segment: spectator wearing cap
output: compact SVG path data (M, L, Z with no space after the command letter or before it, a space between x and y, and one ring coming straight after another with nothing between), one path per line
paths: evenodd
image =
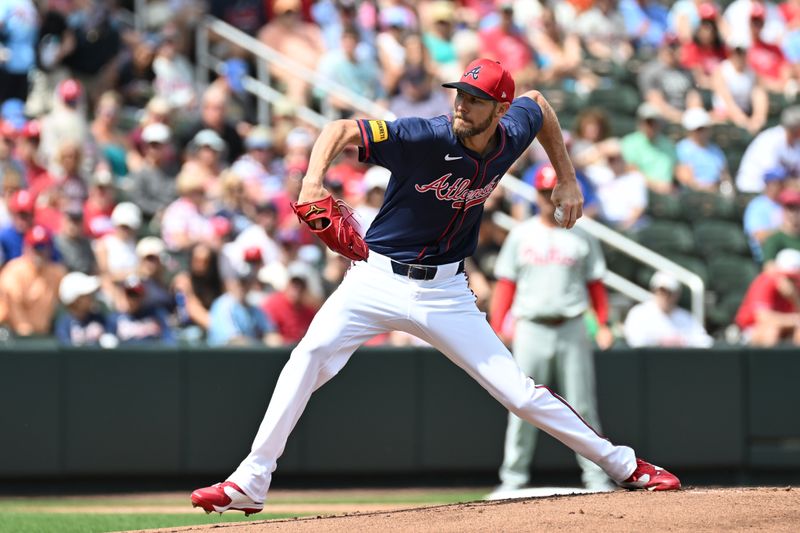
M113 301L120 295L116 292L117 284L127 277L136 273L138 265L138 257L135 250L137 241L136 236L142 221L140 209L134 204L129 202L122 202L115 207L111 215L111 220L114 230L95 241L95 253L97 261L99 274L104 294Z
M781 48L776 44L765 41L761 35L766 19L766 9L763 4L755 2L752 6L749 22L750 45L747 54L748 63L755 73L760 83L770 92L782 95L789 89L787 83L791 77L792 71L790 64L786 59ZM797 91L796 80L794 94L787 93L793 98Z
M16 144L16 154L20 163L24 169L24 177L30 191L35 195L53 185L53 180L46 168L41 164L39 152L39 144L41 132L41 125L39 120L29 120L19 133Z
M764 19L764 23L760 31L760 36L765 42L774 43L780 43L786 30L786 23L777 5L771 1L765 0L735 0L728 4L724 11L723 16L727 29L727 36L740 36L744 41L744 45L751 45L750 19L754 13Z
M376 165L369 168L365 174L363 179L364 201L355 210L365 233L376 216L383 202L384 196L389 184L391 176L391 172L387 169Z
M530 87L537 79L538 73L533 51L531 46L520 29L515 26L513 7L510 3L504 3L499 8L500 15L499 24L491 28L482 30L479 34L481 42L481 55L487 58L502 61L505 68L510 72L518 87Z
M252 301L248 296L248 289L257 274L246 262L246 268L237 272L234 280L226 280L226 291L214 301L209 311L209 325L207 333L207 341L210 346L240 346L255 345L261 343L274 346L281 344L281 339L275 330L275 326L259 307L261 301Z
M638 49L645 51L660 49L667 31L668 10L664 5L653 0L619 0L619 10L623 17L627 35L631 38Z
M778 196L778 201L781 205L783 209L783 215L780 228L770 236L766 238L763 244L763 250L764 268L769 269L779 252L784 249L789 249L800 250L800 190L792 187L786 187Z
M0 19L2 23L4 58L0 65L0 103L14 97L23 101L27 99L28 93L28 73L35 65L39 21L36 7L32 0L10 0L0 4Z
M680 43L675 35L667 34L664 43L658 50L657 57L642 66L638 76L638 86L643 99L655 107L664 119L673 123L679 124L686 109L693 107L702 107L702 100L694 85L694 80L691 73L680 64Z
M69 78L60 82L56 89L56 96L52 110L41 118L40 153L43 162L49 169L61 144L67 141L71 141L81 146L89 139L89 128L85 109L82 85L77 80Z
M176 298L183 298L186 313L191 323L207 331L210 324L209 311L213 303L223 292L222 280L219 271L218 253L206 244L200 243L190 248L188 255L188 269L177 274L172 282Z
M218 250L220 242L220 236L215 231L215 227L210 217L203 214L206 207L206 185L202 176L190 173L182 172L176 179L178 198L165 208L161 221L161 235L169 250L174 252L186 250L194 244L203 242Z
M697 37L704 22L708 21L713 22L715 27L718 19L720 18L720 11L715 3L707 0L677 0L670 8L667 20L667 31L677 36L682 43L690 44Z
M744 153L740 163L736 178L737 190L746 193L757 193L762 191L764 187L763 177L766 171L781 166L788 168L800 168L800 105L794 105L783 110L780 117L780 124L767 129L758 134L750 143Z
M171 130L166 124L155 122L148 125L142 130L141 139L144 145L144 156L139 169L130 175L130 189L127 196L140 207L145 217L152 218L161 212L168 205L177 198L175 183L175 169L172 164L171 143Z
M713 108L714 116L719 120L727 120L754 135L759 132L766 122L769 109L769 101L767 92L758 81L756 74L749 65L747 61L747 45L740 40L731 41L729 57L720 63L719 67L712 73Z
M179 138L179 147L185 150L198 133L204 130L212 130L223 139L226 152L225 162L234 161L244 153L243 139L239 132L235 123L226 118L226 113L228 102L228 94L226 90L218 85L211 85L202 95L200 106L200 116L181 129Z
M218 199L221 192L220 188L219 177L225 158L226 148L225 141L214 130L204 129L197 133L187 147L187 159L181 168L181 173L192 173L203 179L206 189L206 195L211 199Z
M316 307L308 302L314 301L308 291L308 284L307 271L303 268L295 268L289 264L286 285L267 296L262 305L262 309L265 314L275 325L277 332L280 336L283 344L296 344L305 335L317 311Z
M88 190L83 173L84 154L82 145L72 140L67 140L59 144L51 173L53 177L63 202L67 205L82 205L88 197Z
M263 202L280 192L283 186L281 159L276 158L272 133L266 126L256 126L250 130L244 141L246 153L237 159L231 167L232 171L242 177L248 199L255 202Z
M0 323L5 322L16 335L24 336L33 335L45 335L51 332L53 319L58 302L58 291L59 283L66 273L64 266L52 260L53 250L52 239L46 228L36 225L26 231L24 239L24 250L22 255L7 262L0 272Z
M325 51L325 44L321 30L316 24L305 22L301 17L301 0L274 0L272 10L274 17L258 32L258 39L268 46L291 57L301 65L312 70L316 69L319 60ZM271 72L274 77L286 86L286 95L294 103L298 105L305 105L307 101L308 84L285 68L274 67Z
M713 345L713 340L707 333L702 325L687 311L677 306L681 291L681 285L672 275L659 271L654 273L650 281L650 289L654 293L652 299L638 304L631 308L626 317L624 324L624 334L626 343L632 347L708 348Z
M763 177L764 184L764 190L749 202L744 212L743 219L744 230L748 237L751 251L755 260L759 262L763 262L762 243L780 228L783 218L783 208L779 202L779 198L789 176L787 170L782 167L777 167L766 172Z
M54 330L56 338L60 344L68 346L97 346L107 342L106 338L110 333L107 313L101 310L95 296L101 286L98 277L87 275L81 272L71 272L63 277L59 286L59 299L66 310L57 317Z
M90 124L90 132L102 158L110 165L112 173L116 176L123 177L128 175L126 156L128 149L127 139L119 125L120 112L122 104L121 96L117 92L107 91L100 96L95 111L93 120Z
M409 67L404 72L399 81L399 93L390 99L389 110L398 117L409 117L413 116L424 117L432 117L448 113L451 107L451 103L446 94L434 86L433 79L427 69L416 67Z
M9 261L22 255L24 237L33 226L34 222L35 198L28 190L19 190L12 194L8 201L7 207L11 217L11 224L1 229L0 230L0 246L4 260Z
M610 61L616 64L624 64L630 59L634 52L633 46L626 33L625 21L618 8L618 2L614 0L595 0L592 7L578 16L575 22L576 30L588 52L592 56L605 61Z
M118 338L120 345L159 344L173 345L176 341L174 332L168 322L169 312L163 307L145 304L147 288L143 281L137 276L130 275L118 284L122 298L115 311L110 318L110 331Z
M342 30L341 43L337 49L330 50L321 56L317 68L320 73L335 82L343 86L358 95L378 103L385 103L386 93L382 84L382 73L379 66L375 60L367 58L359 58L356 53L360 37L358 30L354 27L347 27ZM353 110L349 102L337 96L336 91L330 92L317 87L314 91L315 97L333 107L341 118L347 118L352 114Z
M654 106L647 102L643 102L637 110L637 116L638 122L637 131L624 136L621 141L622 154L625 161L637 169L645 176L649 189L660 194L669 194L673 189L673 181L674 169L677 159L673 142L662 133L663 124L661 112Z
M172 109L167 101L163 98L155 96L148 100L138 124L131 130L128 136L128 142L132 149L128 151L127 162L130 171L133 172L139 169L143 163L143 159L146 153L147 143L142 139L142 135L146 127L152 124L159 123L167 126L172 134L170 125L172 120ZM175 144L171 143L167 146L169 154L169 160L171 165L177 167L178 156Z
M751 282L736 314L735 322L741 331L743 340L748 344L764 347L772 347L781 342L786 342L800 346L800 251L793 249L784 249L777 254L773 268L761 273Z
M248 250L258 250L261 258L265 264L280 262L284 259L278 241L278 221L277 210L274 204L270 202L266 202L255 205L254 223L244 230L234 241L223 246L220 256L220 273L225 284L235 283L239 272L245 269L244 252Z
M162 239L154 236L148 236L141 239L136 246L136 254L138 258L137 274L145 287L144 306L158 307L163 308L171 312L175 310L175 301L167 279L167 268L164 261L166 247Z
M713 4L703 1L698 6L700 21L687 40L676 32L683 44L680 53L680 64L692 73L697 88L712 90L712 76L717 67L729 56L724 43L717 23L718 15L717 9ZM696 5L694 0L682 0L685 4Z
M677 143L676 148L678 163L675 169L675 174L678 182L685 187L693 190L717 192L722 181L732 190L731 176L728 171L725 155L719 146L711 142L710 136L711 116L702 108L691 108L685 112L682 121L682 125L686 132L686 136Z
M78 272L89 275L97 274L97 264L93 247L91 242L84 231L82 206L72 206L64 210L62 217L61 230L54 238L54 244L62 258L61 261L69 272Z
M88 197L83 207L84 217L83 216L84 230L87 236L93 239L97 239L112 232L114 228L111 216L116 205L116 191L110 169L99 164L94 172L90 181Z
M253 223L247 216L252 214L249 209L250 205L247 201L244 182L241 176L231 170L224 170L220 176L220 182L221 194L218 200L214 204L214 216L224 218L231 224L230 237L232 240Z

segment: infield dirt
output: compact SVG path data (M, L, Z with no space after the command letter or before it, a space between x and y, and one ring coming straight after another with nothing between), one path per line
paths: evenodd
M495 501L485 501L397 510L388 503L382 511L353 504L350 510L315 517L164 529L158 531L196 532L213 529L220 533L318 532L329 533L376 532L401 533L521 532L525 531L562 532L633 532L650 531L699 532L763 531L787 533L800 531L800 491L797 487L717 488L690 487L680 491L655 493L622 490L606 493ZM270 512L269 502L264 511Z

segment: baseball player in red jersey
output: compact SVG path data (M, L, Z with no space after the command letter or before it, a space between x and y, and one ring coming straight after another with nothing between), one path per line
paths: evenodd
M427 341L466 372L504 406L525 421L544 430L603 469L618 485L633 489L661 490L678 489L681 482L667 471L639 459L630 447L615 445L595 432L564 400L525 375L477 307L464 272L464 259L475 251L483 204L504 174L537 136L559 177L550 198L561 211L563 228L572 228L582 213L582 198L555 113L541 93L532 90L515 99L514 79L498 62L480 58L469 65L460 80L444 86L457 89L453 114L429 119L404 118L391 122L379 120L336 120L325 127L315 143L296 209L330 246L356 260L339 288L325 302L283 369L249 454L226 481L192 492L191 503L209 512L235 509L250 514L262 510L272 476L287 439L306 406L311 394L341 370L357 347L375 335L399 329ZM360 160L386 167L392 172L382 207L362 240L332 206L322 182L330 163L349 145L358 145Z

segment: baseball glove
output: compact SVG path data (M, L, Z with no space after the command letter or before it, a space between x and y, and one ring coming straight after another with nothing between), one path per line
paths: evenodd
M301 222L308 224L310 228L330 249L355 261L367 259L369 250L360 232L360 226L351 208L341 200L335 200L330 194L318 200L301 203L293 202L291 206ZM311 224L316 221L320 222L316 224Z

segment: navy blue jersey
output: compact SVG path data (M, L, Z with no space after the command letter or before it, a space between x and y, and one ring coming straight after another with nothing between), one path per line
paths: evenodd
M542 110L535 101L525 96L515 100L500 121L496 147L483 157L463 146L452 130L452 116L441 116L429 119L415 118L402 118L392 122L376 120L358 120L363 143L359 154L360 160L383 166L392 172L383 203L364 239L371 250L401 262L434 265L456 262L472 254L476 247L484 202L510 167L532 142L542 125Z

